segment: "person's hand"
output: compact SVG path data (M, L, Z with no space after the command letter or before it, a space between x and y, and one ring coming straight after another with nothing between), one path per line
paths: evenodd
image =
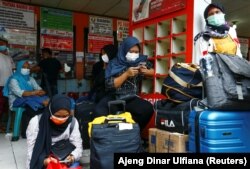
M139 71L139 67L130 67L126 72L128 76L129 77L133 77L137 75L138 75Z
M141 74L146 74L147 70L148 70L146 66L145 65L141 65L143 66L140 66L139 71Z
M46 92L42 90L37 90L37 95L42 96L46 94Z
M68 164L72 164L75 160L73 155L71 153L66 159L67 162L68 160Z
M44 161L44 165L45 167L51 162L57 163L58 162L57 159L56 159L52 157L47 157L49 158L45 158Z

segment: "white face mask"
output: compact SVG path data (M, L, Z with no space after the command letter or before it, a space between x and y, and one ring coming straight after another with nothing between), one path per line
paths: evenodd
M132 53L128 52L126 55L127 62L128 61L135 61L138 57L139 59L139 53Z
M30 73L30 69L24 68L21 69L21 74L24 75L29 75Z
M225 20L225 14L223 13L217 13L219 14L215 14L208 17L207 20L210 25L219 26L223 25L223 23L224 25L226 21Z
M106 54L105 54L101 56L103 61L103 62L108 63L109 61L108 55Z

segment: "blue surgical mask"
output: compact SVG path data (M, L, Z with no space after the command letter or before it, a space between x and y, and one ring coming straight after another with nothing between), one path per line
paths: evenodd
M29 75L30 73L30 69L24 68L21 69L21 74L24 75Z
M225 18L225 14L223 13L220 13L212 15L207 18L208 24L215 26L220 26L226 23Z

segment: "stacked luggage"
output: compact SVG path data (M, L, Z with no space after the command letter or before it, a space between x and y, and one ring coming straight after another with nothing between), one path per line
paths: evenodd
M244 59L237 56L233 56L221 54L210 54L209 57L211 57L209 63L204 60L202 66L204 83L205 89L206 99L202 100L205 106L197 106L191 113L189 119L189 152L204 153L210 152L215 153L237 153L241 152L246 153L250 153L250 133L248 132L250 125L250 63ZM209 73L208 71L213 71Z
M176 63L169 71L169 75L164 80L161 93L167 97L167 99L161 100L156 102L154 106L155 106L156 118L155 120L156 124L156 128L150 129L149 134L149 152L157 152L161 153L168 152L174 153L177 152L179 153L188 152L188 120L191 109L198 104L199 101L202 97L202 79L201 74L197 65L185 63Z

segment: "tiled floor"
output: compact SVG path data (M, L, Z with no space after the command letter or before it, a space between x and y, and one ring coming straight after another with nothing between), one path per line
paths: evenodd
M8 135L7 137L4 133L0 133L0 168L3 169L25 169L27 145L26 147L26 139L24 139L20 138L18 141L12 142L10 141Z

